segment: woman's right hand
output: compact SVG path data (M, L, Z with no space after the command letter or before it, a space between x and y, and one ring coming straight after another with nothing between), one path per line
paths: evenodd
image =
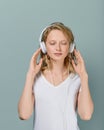
M37 63L37 59L39 54L41 50L40 48L38 49L37 50L33 55L30 61L30 64L28 72L30 75L31 73L34 78L36 75L36 73L37 75L40 70L42 63L42 58L40 59L38 65Z

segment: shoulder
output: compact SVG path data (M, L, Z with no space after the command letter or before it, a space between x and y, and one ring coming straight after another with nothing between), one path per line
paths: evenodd
M71 73L70 76L73 81L78 80L80 80L80 78L78 74L76 73Z
M71 79L72 83L71 81L72 86L76 87L74 88L79 88L81 84L81 81L79 75L75 73L76 74L72 73L70 77L71 77Z
M34 91L38 86L38 89L40 85L41 87L42 83L41 76L41 72L39 72L36 76L34 82L33 87Z
M36 83L40 80L41 76L41 75L40 71L36 76L34 80L34 85L36 85Z

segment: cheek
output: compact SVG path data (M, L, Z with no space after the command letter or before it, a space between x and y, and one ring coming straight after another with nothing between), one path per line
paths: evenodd
M49 54L51 54L52 53L54 49L52 47L48 46L46 46L47 52Z
M70 46L66 47L62 50L64 50L64 52L68 53L69 51L69 47Z
M65 56L67 56L69 52L69 47L65 48L64 47L64 52Z
M46 46L46 48L48 52L52 50L53 49L49 46Z

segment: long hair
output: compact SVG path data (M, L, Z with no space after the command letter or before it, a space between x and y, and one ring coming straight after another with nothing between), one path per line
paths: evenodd
M45 29L42 35L41 40L42 41L44 41L44 44L46 42L48 34L53 30L58 30L62 31L64 35L65 35L69 42L69 46L70 48L70 44L74 42L74 37L72 32L71 29L66 26L62 23L56 22L57 23L53 23ZM44 71L45 69L49 69L51 65L50 60L50 58L46 52L46 54L42 53L42 50L41 52L41 57L43 58L43 62L41 67L41 71ZM68 54L65 58L64 60L64 64L67 68L70 74L71 72L74 73L75 72L73 67L72 62L71 54L69 52Z

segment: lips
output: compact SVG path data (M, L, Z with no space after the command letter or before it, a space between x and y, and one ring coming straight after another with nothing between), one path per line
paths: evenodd
M54 55L59 56L63 55L61 54L63 53L54 53Z

